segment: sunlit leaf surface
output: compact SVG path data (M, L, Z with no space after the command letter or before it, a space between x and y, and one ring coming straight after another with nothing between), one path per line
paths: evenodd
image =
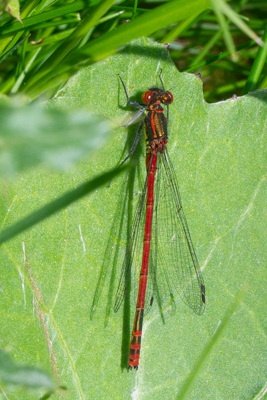
M7 348L18 362L37 365L53 374L68 391L53 395L53 399L171 399L175 397L197 362L202 351L213 335L236 293L245 281L248 285L248 291L221 338L212 351L208 361L192 387L190 400L209 399L252 399L264 386L263 353L265 334L263 326L264 288L264 182L263 135L266 128L266 91L260 91L214 104L208 104L203 100L202 81L192 74L179 74L170 60L164 47L144 40L138 40L121 53L82 71L72 79L50 106L71 110L86 110L111 119L120 125L131 117L130 109L125 110L125 97L117 77L118 72L125 82L131 99L140 100L141 92L160 83L157 75L162 67L165 87L173 93L174 101L170 108L168 149L179 181L184 209L203 274L207 291L207 305L205 315L197 317L177 298L176 305L165 311L165 326L156 306L145 319L141 364L138 373L124 370L135 304L129 303L117 314L113 314L113 299L126 245L128 220L136 203L145 173L145 145L140 144L128 170L106 186L4 245L0 251L1 269L0 287L2 321L0 331L1 348ZM113 167L128 153L136 131L135 127L116 129L106 145L86 160L64 173L56 173L44 168L29 170L20 175L13 181L1 181L1 210L2 229L90 178ZM36 399L36 395L26 395L19 399ZM11 391L7 398L18 399ZM90 309L95 298L95 310Z

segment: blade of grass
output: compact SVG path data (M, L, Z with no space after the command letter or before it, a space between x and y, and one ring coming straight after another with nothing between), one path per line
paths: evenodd
M0 245L28 229L41 222L45 219L49 217L63 209L79 199L95 190L110 181L123 171L127 167L117 168L117 167L107 172L106 172L99 176L82 184L76 188L66 193L60 197L34 212L7 228L3 230L0 234Z
M27 43L25 40L21 46L18 51L19 57L19 59L17 63L16 70L15 78L16 80L21 73L23 69L23 66L25 61L26 55L26 51ZM29 32L25 31L25 35L28 36L29 36Z
M41 46L31 53L31 56L28 62L27 61L24 69L18 77L10 92L12 94L16 94L18 91L26 75L34 61L38 55L41 49Z
M237 57L233 40L231 35L229 29L228 25L221 10L222 10L222 6L223 0L210 0L213 6L214 11L216 15L222 30L226 46L229 52L230 55L231 53L232 59L233 61L237 62Z
M29 0L27 1L26 1L22 8L21 15L22 20L24 18L25 18L34 11L37 6L39 2L39 0Z
M259 89L267 88L267 76L265 76L265 78L264 76L262 80L259 84L259 88L258 86Z
M120 17L124 12L125 11L121 11L115 14L113 14L112 18L114 18L114 20L112 24L110 26L108 30L110 32L117 28L118 25L121 17Z
M261 39L257 36L255 32L253 32L245 22L241 19L239 15L235 13L232 9L225 1L221 0L216 0L219 4L221 11L222 12L238 27L248 36L256 42L259 46L263 46L263 43Z
M99 6L92 12L86 17L83 20L62 45L55 53L52 57L52 61L55 59L56 65L64 58L66 54L67 54L79 43L80 48L83 44L83 40L87 41L90 36L92 31L94 27L100 23L107 21L113 18L118 15L110 14L105 17L101 18L108 10L113 4L115 0L106 0L105 2L101 2ZM67 47L67 53L65 48ZM48 62L51 61L49 58Z
M73 49L77 47L83 36L87 34L88 31L96 25L98 20L103 16L112 5L115 0L106 0L103 2L101 2L99 6L92 12L84 18L78 26L72 33L56 50L42 65L34 77L34 82L38 81L49 71L53 70Z
M209 59L202 62L197 65L193 66L194 67L180 69L180 72L191 72L204 66L214 62L215 61L222 59L230 55L229 51L227 51L222 53L217 56L212 57ZM240 50L254 45L255 43L254 41L250 41L236 47L236 50Z
M171 42L178 37L179 37L180 34L190 26L192 25L193 21L197 18L200 13L196 13L184 21L179 24L175 27L162 39L161 38L161 43L167 43Z
M190 67L192 67L200 63L213 46L214 46L222 35L222 29L221 29L213 35L206 45L204 46L202 50L194 60Z
M35 52L28 63L27 64L24 70L17 80L12 89L11 88L11 93L13 94L17 92L23 81L32 64L36 58L36 57L44 44L49 44L49 40L52 44L55 40L56 39L51 39L57 36L59 38L56 40L61 40L67 38L65 37L70 37L70 33L74 32L74 29L71 30L68 30L68 34L66 34L66 31L61 32L63 33L59 33L55 34L52 38L51 34L48 38L48 42L47 40L45 40L41 43L37 53ZM121 14L121 11L120 13L116 13L100 19L101 20L95 21L98 23L97 24L108 20L115 17L119 14ZM88 30L87 35L90 34ZM50 61L50 58L47 59ZM37 26L40 27L40 25Z
M0 28L0 36L6 35L10 36L14 33L18 31L25 30L25 28L28 28L45 21L48 21L52 19L67 15L67 14L80 11L85 8L87 2L83 1L76 1L76 2L68 5L59 7L49 11L29 17L24 19L22 24L16 21L6 26Z
M212 91L209 91L205 92L206 98L208 99L210 95L216 96L214 95L219 95L230 92L232 96L235 92L235 90L239 89L243 87L246 81L245 80L241 80L239 81L234 82L236 83L231 83L227 85L222 86Z
M23 20L34 10L38 3L38 0L30 0L26 2L22 8L21 15L22 22ZM9 47L10 42L11 41L12 43L12 47L13 47L19 39L21 35L21 33L19 33L16 37L11 40L9 39L11 38L6 38L1 40L0 43L0 55L5 48L6 50L6 51L10 50L11 47ZM8 47L7 49L6 49L7 45Z
M173 0L144 14L127 24L120 26L117 30L101 36L100 38L96 39L84 47L81 52L75 51L73 55L74 59L77 55L82 62L86 56L97 60L104 57L112 53L115 49L136 38L143 36L148 36L152 33L180 20L186 19L190 17L193 9L198 11L199 14L209 6L209 0Z
M13 53L11 52L14 52L24 41L28 39L30 35L28 35L19 42L9 50L4 53L0 58L0 63L2 63L6 57L7 57Z
M18 32L12 39L8 38L7 39L3 39L0 43L0 52L2 52L2 50L5 50L5 53L12 49L17 43L20 38L23 34L23 32Z
M37 72L32 78L31 76L25 86L25 91L33 96L38 96L41 90L45 90L46 83L56 75L66 74L66 71L73 70L73 67L84 66L106 57L114 52L120 47L134 39L143 36L148 36L154 32L180 20L186 19L190 17L193 9L198 11L199 13L205 10L210 5L209 0L174 0L141 15L134 20L127 24L119 26L115 31L105 33L100 37L95 39L84 46L80 49L74 50L66 59L64 65L63 63L54 71L50 72L43 69ZM36 87L35 83L40 81L43 80L44 86L40 86Z
M226 313L223 318L223 320L219 322L218 326L213 336L205 347L195 368L191 372L176 399L182 400L186 398L192 387L192 386L200 372L205 362L208 358L210 354L219 340L222 336L230 321L232 316L239 306L248 289L247 285L243 285L240 291L236 295L232 304L228 309Z
M256 396L255 397L254 396L252 400L262 400L264 399L266 394L267 394L267 383L265 383L265 384Z
M64 18L64 22L63 20L56 20L46 21L42 23L35 25L31 28L33 30L31 31L49 28L54 28L58 26L62 26L62 24L67 25L72 24L72 25L76 24L76 25L81 21L77 13L77 16L72 15L72 16ZM75 28L76 27L73 27L73 31Z
M39 13L46 8L52 5L56 5L54 4L57 3L61 0L41 0L36 8L34 13L36 14ZM76 2L77 4L77 1Z
M137 10L138 0L134 0L133 10L132 14L132 18L131 19L133 20L135 18Z
M57 32L53 34L50 34L43 38L43 41L40 43L35 45L34 47L38 48L36 47L46 46L50 44L54 44L56 42L61 41L65 39L71 34L74 29L73 27L72 29L68 29L61 32ZM33 46L32 44L28 43L28 47L27 50L30 51L32 50Z
M249 76L245 85L242 93L245 94L255 89L266 61L267 55L267 28L266 26L265 31L263 37L264 46L259 48L255 59Z

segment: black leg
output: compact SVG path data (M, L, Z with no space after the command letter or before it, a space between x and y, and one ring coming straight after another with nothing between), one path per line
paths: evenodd
M118 73L118 76L123 86L127 100L127 103L132 106L138 108L143 108L143 107L147 105L136 102L131 101L129 97L124 83L122 79Z
M127 156L119 165L120 166L125 163L126 160L130 158L133 154L139 141L141 132L142 132L143 126L143 122L139 127L135 138L130 150L130 152Z

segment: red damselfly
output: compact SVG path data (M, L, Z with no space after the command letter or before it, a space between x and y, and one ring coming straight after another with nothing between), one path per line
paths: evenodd
M173 96L170 92L165 90L160 74L162 89L156 88L151 88L142 95L142 103L130 101L123 79L119 76L124 89L128 104L139 109L137 115L125 127L136 121L143 113L144 119L139 128L129 154L123 162L131 156L135 150L143 127L145 127L146 143L146 162L147 176L134 219L132 233L127 247L115 300L114 311L118 311L123 301L131 276L131 270L141 266L135 316L131 339L128 367L138 369L140 356L143 320L144 315L150 308L155 297L161 309L167 291L173 299L175 293L179 293L182 299L196 314L201 315L205 308L205 287L183 209L176 176L167 150L168 134L167 136L168 107L173 101ZM163 104L167 106L167 118L164 114ZM143 247L143 253L139 247Z

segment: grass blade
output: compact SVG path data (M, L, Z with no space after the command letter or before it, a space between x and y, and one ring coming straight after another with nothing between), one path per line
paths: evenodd
M214 348L218 341L222 336L230 321L234 313L237 309L248 289L245 284L241 289L236 295L232 304L227 311L223 319L218 326L218 327L213 336L209 342L204 349L196 366L191 372L182 389L177 397L177 400L181 400L185 399L191 388L193 384L200 372L205 362Z
M16 223L5 229L0 233L0 245L4 243L26 230L41 222L86 195L100 187L106 183L111 181L114 177L121 173L125 168L115 168L97 177L82 184L78 187L70 191L36 211L30 214Z
M267 56L267 28L266 26L263 38L264 46L259 48L251 70L247 81L243 90L243 94L247 94L248 92L253 90L255 89L261 73L265 64Z

